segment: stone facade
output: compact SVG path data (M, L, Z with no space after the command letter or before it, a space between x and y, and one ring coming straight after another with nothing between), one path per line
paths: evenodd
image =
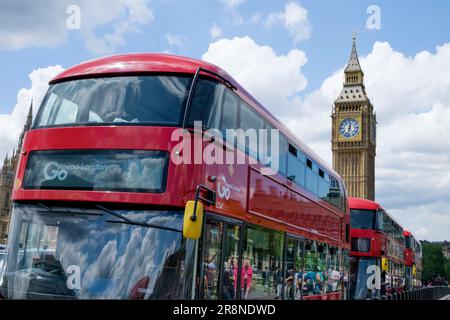
M444 256L448 259L450 259L450 242L446 241L445 240L442 244L442 248Z
M31 104L27 118L26 123L20 136L18 146L13 152L11 157L6 156L3 162L0 174L0 244L5 244L7 240L7 236L9 227L10 216L10 212L12 204L11 198L15 176L24 137L26 131L27 131L31 128L32 120L32 104Z
M361 68L359 61L354 36L352 49L349 61L345 71L344 85L341 92L334 103L332 114L332 139L333 167L341 176L345 183L349 196L373 200L375 199L375 167L376 145L376 116L373 105L367 95L364 83L364 73Z

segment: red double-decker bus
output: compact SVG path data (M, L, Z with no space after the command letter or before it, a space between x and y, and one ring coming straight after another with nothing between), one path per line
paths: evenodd
M414 263L412 273L412 284L414 288L419 288L423 286L422 281L423 262L422 247L420 241L414 238L414 249L415 253L414 258Z
M25 137L14 188L6 268L0 287L0 294L6 298L59 298L82 299L98 298L135 299L337 299L345 297L348 277L349 226L350 220L345 189L340 177L287 129L223 70L206 62L172 55L154 54L129 54L103 58L80 64L67 70L52 80L31 129ZM227 137L230 129L267 130L277 133L261 143L243 145ZM271 161L265 161L258 152L262 144L267 151L278 145L278 152L264 155ZM228 157L244 157L244 163L211 161ZM200 150L211 155L206 162Z
M402 292L405 288L405 259L404 255L405 247L405 242L402 228L389 213L384 210L378 203L368 200L356 198L349 198L349 203L351 219L350 288L350 298L355 299L378 299L383 295L396 292Z
M404 230L405 244L405 266L406 282L405 287L409 290L413 288L421 287L422 260L422 250L420 242L415 238L411 232Z

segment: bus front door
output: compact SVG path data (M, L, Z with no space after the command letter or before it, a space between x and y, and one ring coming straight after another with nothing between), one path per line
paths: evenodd
M211 215L207 215L203 236L201 240L201 259L198 270L200 282L197 296L201 299L216 299L231 300L240 298L240 292L238 284L238 277L242 262L240 258L241 251L242 227L241 223L229 220L222 219Z

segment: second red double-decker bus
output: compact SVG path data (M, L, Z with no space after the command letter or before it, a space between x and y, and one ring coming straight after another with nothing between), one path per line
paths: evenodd
M415 238L411 232L404 230L405 244L405 273L406 283L405 285L407 290L414 288L421 287L422 261L422 250L421 243Z
M128 54L98 59L72 67L53 79L30 131L26 134L15 183L6 268L0 287L0 294L6 298L62 298L79 299L102 298L127 299L338 299L344 297L348 278L349 218L346 194L341 178L253 98L231 77L217 66L194 59L162 54ZM279 132L264 142L265 151L278 146L278 152L267 155L272 160L269 164L261 159L258 144L241 145L232 139L224 139L222 133L237 129ZM222 157L244 156L245 163L210 161ZM183 138L192 139L192 144L180 145ZM206 153L211 157L206 162L201 155Z
M356 198L349 198L349 203L351 219L350 288L350 298L355 299L378 299L383 295L404 290L405 286L405 259L404 255L405 245L403 232L402 228L389 213L384 210L378 203L368 200Z

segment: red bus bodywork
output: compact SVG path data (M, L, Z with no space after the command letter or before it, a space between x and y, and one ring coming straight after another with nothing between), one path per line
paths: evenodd
M405 265L411 267L414 265L415 259L415 255L414 248L408 248L406 245L405 248ZM411 232L405 230L404 233L405 240L406 240L411 237L413 237L411 233Z
M360 239L366 239L370 244L370 249L364 252L356 250L353 246L350 252L350 256L357 259L366 258L372 258L379 262L378 264L381 268L383 259L387 259L390 267L391 264L400 265L404 273L406 261L405 254L405 244L404 240L395 239L387 234L384 230L368 229L359 229L352 225L351 230L351 238L352 244ZM353 210L361 210L365 211L369 214L381 212L390 219L395 222L395 219L384 210L381 205L376 202L364 199L356 198L349 198L350 213ZM388 288L385 292L382 289L382 294L404 291L404 284L392 288ZM403 229L401 233L403 236Z
M27 168L28 157L32 152L42 150L159 150L171 153L177 142L171 142L171 134L177 128L152 126L97 126L82 126L33 129L26 134L18 167L15 186L12 197L14 201L40 202L48 201L88 203L109 203L147 205L183 208L188 200L192 200L195 196L196 186L203 184L216 191L218 182L222 178L240 192L231 192L230 200L220 199L220 205L205 207L207 211L223 216L236 219L267 228L326 243L347 250L351 249L345 234L350 221L348 212L342 212L281 175L265 176L260 173L261 165L207 165L203 164L179 165L169 162L166 190L162 193L136 193L132 192L65 190L42 190L24 189L22 185ZM193 76L200 67L217 73L236 88L235 93L268 122L283 133L314 161L341 182L339 175L335 172L273 116L230 76L217 66L199 60L163 54L130 54L103 58L83 63L69 69L54 78L49 84L54 84L70 80L87 78L153 74L180 74ZM313 299L339 299L339 293L307 297ZM202 72L202 76L221 81L217 76Z
M386 250L386 240L383 232L378 230L357 229L352 227L350 234L351 238L358 238L369 239L370 243L370 250L367 252L350 251L352 256L370 257L379 257L383 256ZM374 211L380 210L381 206L375 202L363 199L355 198L349 198L349 204L350 210L354 209Z
M294 184L289 180L278 175L273 177L260 175L258 166L234 166L234 172L230 176L228 165L207 166L199 165L177 166L173 162L169 165L167 190L161 194L59 190L31 190L20 187L26 168L27 156L30 152L38 150L81 150L96 149L159 150L170 151L179 142L171 142L170 138L174 128L154 127L89 126L40 129L30 131L26 134L17 173L17 180L12 197L13 201L24 200L80 201L166 205L183 207L187 201L192 199L199 180L215 189L217 184L208 181L209 176L226 176L227 182L241 188L241 192L225 203L222 210L213 208L219 213L276 229L295 233L308 238L312 236L320 241L328 241L340 246L345 238L345 223L349 223L349 216ZM218 67L202 61L165 54L133 54L109 57L80 64L65 71L53 79L49 84L90 77L113 76L148 73L169 73L194 74L199 67L213 71L221 75L238 88L235 92L295 143L315 161L332 173L340 180L339 176L324 162L275 118L229 75ZM270 192L274 186L280 192L274 197Z
M420 242L417 240L411 232L404 230L405 244L405 264L407 272L407 277L410 278L407 284L408 289L421 286L422 260L422 251Z

